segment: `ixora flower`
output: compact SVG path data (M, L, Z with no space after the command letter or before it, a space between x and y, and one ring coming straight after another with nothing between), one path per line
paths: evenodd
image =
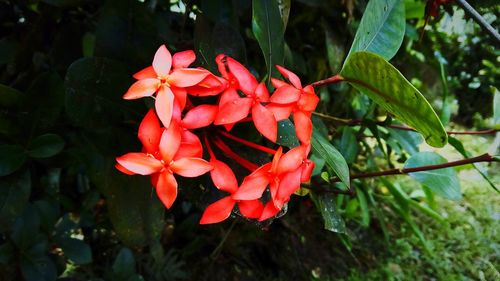
M277 65L276 67L280 72L290 83L273 78L272 77L271 81L276 90L270 98L271 103L267 105L268 109L273 112L278 121L286 119L293 113L294 124L296 129L296 133L299 140L304 144L309 144L311 139L312 131L311 113L314 111L319 101L319 99L315 93L314 88L310 85L303 88L300 80L297 75L283 67Z
M253 121L257 130L265 137L276 143L277 135L277 122L273 113L262 104L269 102L269 93L264 83L259 84L254 76L241 64L232 58L224 55L219 55L216 59L219 69L224 78L228 80L228 85L219 102L219 111L214 122L215 125L224 125L233 124L245 118L251 111ZM239 90L245 94L245 97L240 97L236 91Z
M157 51L153 60L152 66L146 68L137 73L133 77L139 80L134 83L123 97L125 99L135 99L156 95L155 105L156 111L161 121L165 127L169 127L172 117L172 113L174 110L174 105L180 106L180 110L184 109L187 98L187 91L185 88L194 86L201 82L212 73L204 69L196 68L187 68L196 59L195 54L192 50L177 53L172 56L164 44ZM173 103L175 99L178 103Z
M139 137L144 146L144 151L128 153L117 158L117 168L123 172L128 174L151 175L153 184L156 188L157 195L166 207L170 208L174 202L177 196L177 183L174 174L186 177L196 177L206 173L212 169L212 165L205 160L197 157L187 157L181 144L182 136L180 126L175 121L166 129L161 129L157 120L151 115L155 113L150 111L141 124L139 131ZM157 132L162 130L161 137Z

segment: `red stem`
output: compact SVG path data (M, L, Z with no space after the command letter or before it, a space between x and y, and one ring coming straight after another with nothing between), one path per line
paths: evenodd
M212 159L216 160L216 158L214 154L208 139L208 135L205 131L204 136L204 141L207 148L207 150L209 154Z
M338 83L344 80L345 79L338 74L336 75L335 75L326 79L315 82L311 84L314 87L324 86L325 85Z
M252 148L256 149L269 154L273 155L277 152L276 151L270 148L251 142L241 138L235 136L223 130L218 130L218 133L228 138L245 145Z
M239 164L245 168L252 172L259 168L256 164L252 163L249 161L240 156L229 148L221 139L217 137L212 140L215 145L228 157L234 160Z

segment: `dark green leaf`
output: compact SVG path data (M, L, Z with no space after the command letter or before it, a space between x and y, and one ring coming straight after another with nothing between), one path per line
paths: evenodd
M56 268L54 264L50 258L44 255L35 255L37 256L29 255L25 255L21 260L20 265L22 274L26 281L52 281L56 280L57 276L57 272Z
M353 52L341 71L342 77L354 87L372 99L386 110L393 114L401 121L408 124L422 134L428 144L437 147L443 147L447 142L447 135L442 124L430 104L420 92L393 66L381 57L375 54L367 52Z
M30 144L28 148L28 156L35 158L46 158L51 157L61 152L64 147L65 143L63 139L59 136L55 134L45 134L35 138Z
M19 249L23 250L27 250L41 242L37 236L39 232L40 220L38 213L36 209L33 205L28 205L20 217L18 217L12 228L11 238L14 243Z
M136 264L134 256L132 252L129 248L124 247L120 251L117 256L114 262L112 267L114 275L115 276L123 279L116 279L119 280L124 280L128 278L133 275L136 271L135 268L136 268Z
M312 150L315 155L321 158L325 159L327 166L331 168L343 183L350 187L350 183L349 168L344 158L340 152L324 137L315 129L313 129L313 135L311 139Z
M359 149L359 145L355 135L354 131L351 127L347 126L343 129L342 133L342 137L341 137L339 149L341 153L345 158L346 162L349 164L354 162L358 154Z
M422 142L423 140L420 134L416 133L416 132L400 130L396 129L388 128L387 129L389 132L391 137L405 150L411 155L415 154L419 152L419 146Z
M315 202L316 206L319 210L324 220L324 225L325 229L333 232L340 233L345 233L346 231L345 223L344 221L338 212L337 208L335 204L335 198L333 194L327 194L329 193L313 195L311 194Z
M279 73L275 67L275 65L283 65L284 61L284 28L277 0L253 0L253 6L252 29L262 51L266 62L268 77L278 77Z
M325 39L328 61L331 73L337 73L341 69L343 60L345 55L345 48L341 41L339 36L333 32L327 24L324 24L325 34Z
M457 174L453 168L445 168L441 169L409 173L409 175L428 187L437 194L445 198L453 200L457 200L461 199L460 183ZM404 167L409 168L446 163L448 161L438 154L431 152L421 152L414 155L406 161Z
M360 190L362 189L358 187L356 192L357 200L359 201L359 205L361 210L361 214L362 222L361 220L363 226L368 227L370 224L370 214L366 197L363 190Z
M20 168L23 164L26 158L26 152L24 148L18 145L0 145L0 176L5 176L10 174L14 172Z
M0 233L4 233L11 228L16 219L23 211L28 202L31 191L31 180L29 171L26 172L5 177L0 179Z
M87 264L92 262L92 254L89 245L80 240L71 238L63 238L59 240L59 245L62 249L66 257L76 264Z
M291 148L295 147L300 145L296 135L295 128L294 124L288 119L284 119L286 120L279 121L278 124L278 137L276 142L278 145L285 146Z
M19 104L23 98L24 94L19 91L15 89L2 84L0 84L0 106L5 107L10 107Z
M17 51L18 51L18 44L16 41L10 40L7 38L4 38L0 39L0 65L6 64L11 62L15 60Z
M283 26L285 30L286 28L289 17L291 5L291 0L278 0L278 3L281 16L283 22Z
M369 51L377 54L387 60L389 60L396 54L402 43L405 31L405 13L404 0L378 0L376 1L369 1L367 5L348 55L348 57L356 51Z
M69 116L77 125L89 128L98 128L103 126L103 124L112 124L121 117L120 110L124 109L121 98L126 91L130 81L129 74L123 64L109 59L92 57L93 58L83 58L71 64L67 71L65 83L66 91L66 110Z
M84 35L82 38L82 51L84 56L87 57L92 57L94 54L95 44L96 38L95 34L87 32Z
M13 257L15 253L15 248L11 243L7 242L6 242L1 245L0 246L0 264L7 264Z
M222 53L234 58L242 63L246 61L246 54L245 43L242 37L237 29L227 23L223 22L217 22L214 27L212 31L211 46L215 55Z

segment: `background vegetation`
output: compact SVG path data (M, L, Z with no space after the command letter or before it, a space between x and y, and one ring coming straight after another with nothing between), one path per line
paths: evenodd
M498 280L500 262L498 193L491 187L500 182L498 163L476 165L489 179L483 178L471 164L450 171L458 173L462 190L451 187L460 200L452 201L436 196L429 188L405 175L353 181L356 195L326 193L331 213L320 212L310 196L294 196L283 217L264 223L249 222L236 215L219 225L201 226L197 224L204 208L216 199L209 177L180 182L181 196L170 211L165 211L153 192L147 179L123 176L114 169L114 157L140 149L136 136L138 123L150 104L142 101L127 102L120 99L132 82L132 74L150 64L155 50L164 43L173 51L193 49L197 52L197 64L216 72L213 59L216 54L225 53L239 60L262 80L266 74L266 62L251 24L256 22L251 1L162 1L110 0L104 1L60 0L0 1L0 280L290 280L409 280ZM447 5L425 26L425 1L405 0L405 34L401 47L391 61L429 100L448 130L483 130L499 124L492 105L500 74L498 44L454 4ZM363 0L298 1L280 1L281 17L271 18L272 26L284 25L284 65L299 74L305 84L337 74L349 50L367 3ZM386 120L387 113L345 83L317 89L321 100L317 111L339 118L362 120L357 126L346 126L345 122L315 119L315 125L343 155L353 173L402 167L406 160L418 152L431 150L417 133L399 131L374 124ZM495 155L499 140L492 135L459 136L442 150L431 149L452 160L481 154L490 149ZM497 27L500 7L496 1L476 1L474 5L487 20ZM344 187L328 185L323 179L335 174L326 168L315 173L316 181L338 191ZM238 131L249 139L261 141L255 132ZM323 218L332 224L325 231Z

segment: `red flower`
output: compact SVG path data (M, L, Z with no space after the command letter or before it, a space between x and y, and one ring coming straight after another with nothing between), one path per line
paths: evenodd
M175 200L177 195L177 182L173 173L186 177L196 177L209 171L213 168L208 162L200 158L180 156L179 149L181 145L181 132L180 127L176 122L172 122L170 127L162 132L158 145L159 150L152 153L157 141L156 125L151 117L146 116L148 121L142 123L145 125L140 130L139 134L142 141L150 144L150 148L145 147L145 152L128 153L116 159L119 165L132 174L151 175L159 198L166 207L170 208Z
M310 85L303 88L300 80L297 75L281 66L277 65L276 67L280 72L290 83L290 84L280 80L272 78L271 81L276 90L270 98L271 103L267 105L267 108L273 112L278 121L283 120L288 118L292 112L297 136L300 141L304 144L309 144L312 133L312 123L310 118L312 110L314 111L319 101L319 99L314 92L314 88Z
M222 162L213 158L212 158L210 162L214 168L211 170L210 174L215 186L220 190L230 193L230 195L221 199L210 205L206 208L200 221L200 224L209 224L221 222L229 217L235 205L238 204L239 211L244 217L251 218L260 218L263 208L263 203L256 199L252 200L241 201L233 198L234 193L238 191L238 184L235 176L229 166Z
M221 73L228 81L228 87L222 95L219 104L220 108L214 123L216 125L222 125L233 124L245 118L251 111L253 121L257 130L264 136L270 140L276 143L277 135L277 122L273 113L260 103L269 103L269 93L264 83L259 84L255 78L245 67L235 60L230 57L224 55L220 55L216 59ZM245 95L245 97L240 97L236 90L241 90Z
M126 99L134 99L151 96L157 93L155 104L156 111L165 128L169 126L174 108L174 97L182 111L186 103L187 93L184 88L193 86L199 83L203 80L211 73L206 70L193 68L187 68L195 59L195 55L193 51L186 51L177 53L172 57L170 53L163 44L157 51L151 66L142 70L132 77L139 79L129 89L123 98Z
M305 146L299 146L292 149L283 155L281 146L274 156L272 162L264 165L245 178L239 190L233 195L233 199L240 200L251 200L260 198L268 185L271 195L272 203L274 206L274 215L281 209L284 203L288 202L291 195L300 188L301 177L302 173L302 167L307 150ZM261 216L260 221L269 218L266 214L265 218ZM268 214L273 212L267 212ZM270 207L265 207L269 209Z

